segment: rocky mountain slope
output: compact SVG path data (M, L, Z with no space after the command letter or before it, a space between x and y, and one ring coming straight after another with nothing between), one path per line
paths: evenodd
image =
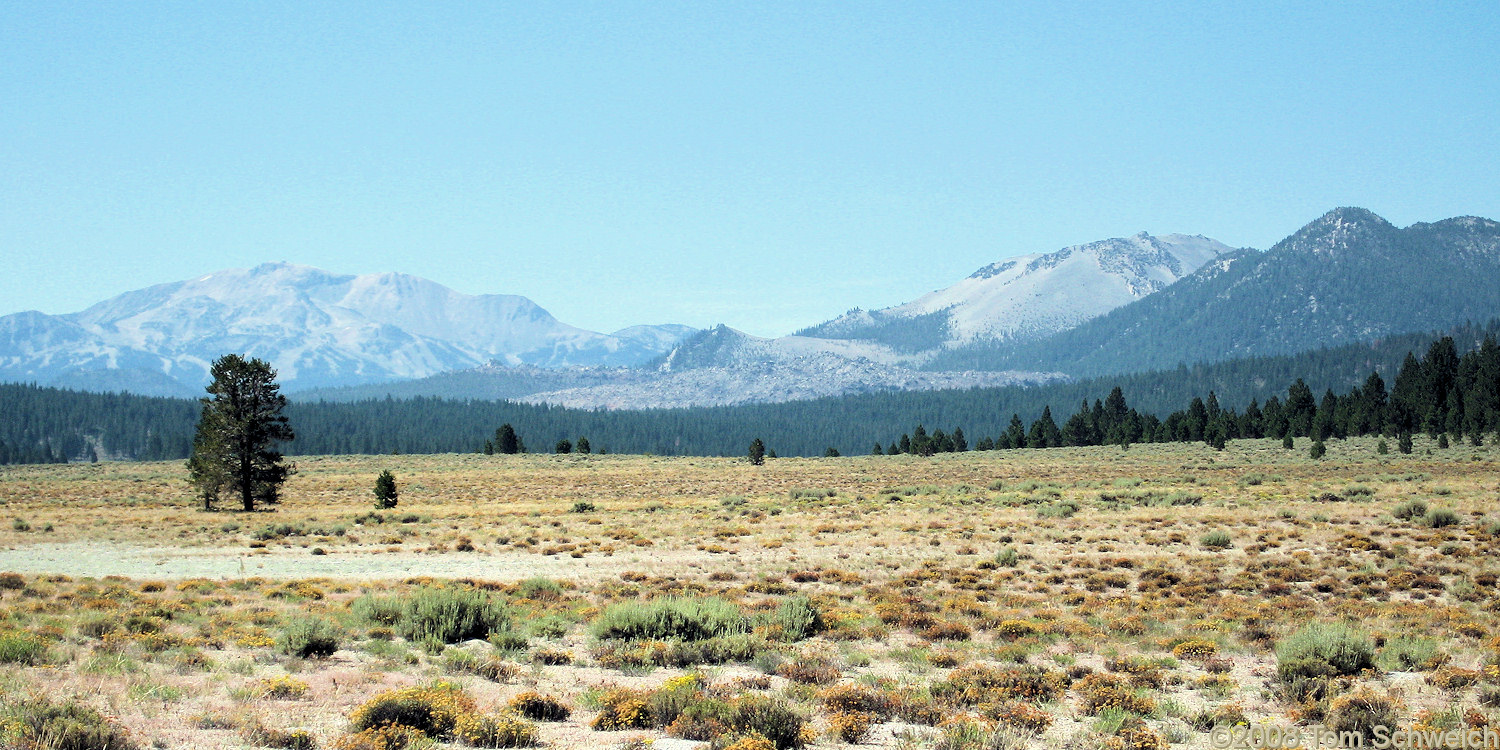
M1056 374L1015 371L993 372L939 372L915 370L898 364L899 357L889 349L866 342L833 342L796 336L771 339L755 337L722 325L696 335L630 379L532 394L520 400L582 408L632 409L730 405L790 401L874 392L930 390L1054 382L1063 378Z
M1128 238L1109 239L1042 254L1021 256L986 266L958 283L894 307L873 311L854 310L840 317L799 332L803 336L830 339L858 339L877 342L908 354L967 345L978 341L1006 342L1036 339L1062 331L1164 288L1233 249L1206 237L1175 234L1155 237L1143 232Z
M1042 341L948 353L928 363L933 367L1021 367L1062 371L1077 376L1131 372L1246 356L1284 354L1413 331L1439 329L1500 316L1500 223L1477 217L1462 217L1398 228L1366 209L1341 207L1324 215L1264 252L1247 251L1221 256L1196 273L1163 290Z

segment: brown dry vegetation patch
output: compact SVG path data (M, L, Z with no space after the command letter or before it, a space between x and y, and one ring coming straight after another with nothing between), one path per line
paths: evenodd
M593 746L667 734L733 739L773 701L808 719L801 738L818 746L869 744L964 747L964 736L1035 733L1020 746L1205 746L1215 722L1274 725L1340 720L1374 695L1403 727L1463 727L1500 721L1500 629L1495 546L1500 537L1500 476L1493 447L1437 449L1420 441L1414 456L1376 455L1373 441L1334 442L1321 462L1272 441L1237 441L1226 452L1184 445L769 461L760 468L735 459L622 456L403 456L302 458L280 507L258 514L198 511L178 463L6 467L0 479L0 572L0 622L0 692L15 706L31 695L74 700L116 718L143 746L206 747L275 740L301 729L325 748L350 732L350 713L383 690L447 680L459 685L481 710L503 712L517 694L535 691L573 709L566 720L539 724L540 739L554 747ZM400 626L371 619L366 596L404 598L433 585L486 592L511 612L513 635L446 648L401 637ZM611 605L666 597L722 600L744 616L744 632L706 641L600 641L591 630ZM1274 649L1307 622L1353 622L1372 647L1376 668L1292 685ZM283 653L276 641L305 616L323 618L343 633L331 658L302 659ZM671 719L609 734L589 727L615 701L638 700ZM395 471L402 490L399 508L374 512L370 488L381 469ZM794 637L782 608L804 596L820 614L821 630ZM258 689L279 676L306 684L271 694ZM697 705L684 719L661 706ZM671 682L699 667L705 677Z

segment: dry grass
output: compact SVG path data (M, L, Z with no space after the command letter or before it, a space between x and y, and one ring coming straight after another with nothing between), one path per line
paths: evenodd
M1204 746L1215 721L1278 725L1348 718L1351 696L1389 701L1402 726L1457 727L1500 721L1500 638L1493 547L1500 538L1500 455L1491 446L1440 450L1419 441L1413 456L1376 455L1375 440L1333 442L1319 462L1272 441L1238 441L1225 452L1185 445L770 461L760 468L733 459L620 456L418 456L302 458L281 507L259 514L197 511L177 463L7 467L0 476L0 512L22 522L0 526L0 574L0 662L0 698L72 697L120 721L142 746L203 747L273 741L302 729L326 748L350 733L350 713L380 692L446 680L498 717L524 692L556 699L564 720L538 723L540 740L555 747L608 745L641 736L716 736L724 745L764 719L761 695L810 719L798 744L976 747L993 733L1035 733L1028 746ZM667 597L720 598L743 611L749 630L700 640L598 641L591 626L611 604ZM437 586L479 589L507 607L514 629L455 646L404 641L397 608L379 605ZM1353 621L1375 646L1376 671L1308 678L1292 687L1279 673L1275 646L1310 621ZM339 649L326 659L289 657L276 645L287 626L311 616L336 625ZM677 718L611 734L590 729L608 693ZM383 468L399 477L400 507L375 513L368 488ZM821 618L820 633L777 619L792 595L810 599ZM717 664L684 689L692 664ZM1424 522L1433 510L1451 511L1451 524ZM0 717L0 732L17 732L15 720ZM1396 513L1418 500L1430 511Z

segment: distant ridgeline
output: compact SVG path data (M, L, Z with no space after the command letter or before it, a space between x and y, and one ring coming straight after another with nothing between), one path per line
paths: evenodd
M1046 386L871 394L774 404L637 411L595 411L497 401L461 401L425 398L372 400L348 403L293 403L285 410L299 437L285 448L290 455L478 452L505 422L529 445L546 447L585 436L595 452L671 455L741 455L756 436L780 456L871 453L878 443L883 451L930 453L952 449L1168 441L1209 441L1291 434L1330 438L1374 433L1422 432L1474 436L1500 429L1500 325L1499 321L1435 334L1412 334L1287 356L1262 357ZM193 400L79 392L26 385L0 384L0 464L128 459L179 459L187 457L200 405Z

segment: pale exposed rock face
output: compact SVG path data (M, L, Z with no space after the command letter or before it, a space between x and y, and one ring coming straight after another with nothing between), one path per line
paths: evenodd
M1162 289L1233 249L1206 237L1171 234L1156 238L1143 232L1128 238L1109 239L1042 254L1021 256L986 266L958 283L894 307L870 312L858 310L801 332L814 337L892 341L894 331L899 331L899 346L908 352L956 346L987 340L1003 341L1035 339L1065 330ZM931 316L932 321L925 331L902 323Z

